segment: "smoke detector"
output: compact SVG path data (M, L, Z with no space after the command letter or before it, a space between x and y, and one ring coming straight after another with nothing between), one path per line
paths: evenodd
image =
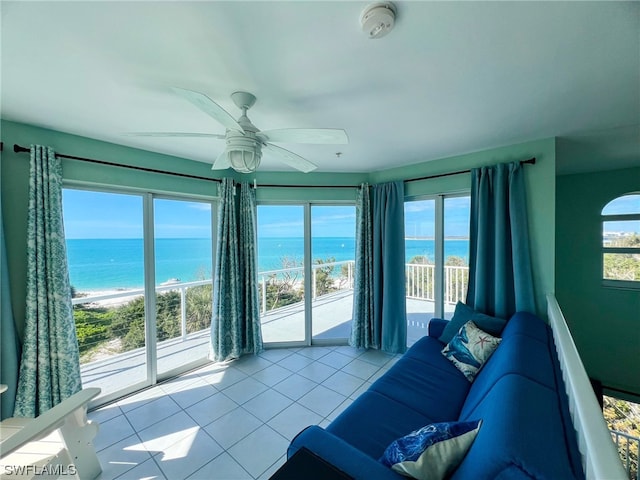
M393 29L395 20L396 8L391 2L373 3L364 9L361 15L360 20L363 32L371 39L380 38L386 35Z

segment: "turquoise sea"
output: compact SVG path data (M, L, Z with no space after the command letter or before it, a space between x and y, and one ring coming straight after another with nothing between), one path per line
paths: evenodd
M141 288L143 284L143 239L68 239L67 250L71 283L78 291L94 291L121 288ZM156 284L175 278L184 282L210 278L212 270L211 240L203 238L165 238L155 240L156 266ZM303 239L298 237L292 238L275 237L260 239L258 249L258 271L272 270L281 268L285 257L300 263L303 258ZM354 259L355 241L354 237L317 237L312 240L312 256L314 260L333 257L337 261ZM407 261L418 254L434 258L434 239L407 239L405 243L405 254ZM445 256L458 256L468 259L468 239L446 239L445 244Z

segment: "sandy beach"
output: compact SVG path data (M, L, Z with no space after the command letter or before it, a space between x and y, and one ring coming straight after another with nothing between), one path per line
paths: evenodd
M91 304L86 306L97 308L114 307L124 305L136 298L144 295L144 289L112 289L110 290L88 291L80 292L72 299L73 305L84 304Z

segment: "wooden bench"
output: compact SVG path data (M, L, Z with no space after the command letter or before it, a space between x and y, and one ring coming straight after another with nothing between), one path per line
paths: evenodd
M98 431L97 423L86 420L87 403L101 392L99 388L87 388L71 396L36 418L9 418L0 422L0 479L44 479L71 478L83 480L92 480L98 477L102 471L92 442Z

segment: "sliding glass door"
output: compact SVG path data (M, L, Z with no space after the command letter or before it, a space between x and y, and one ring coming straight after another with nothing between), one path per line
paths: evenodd
M258 205L257 210L258 256L258 282L261 310L261 318L263 342L270 343L304 342L306 337L305 259L305 213L303 205Z
M435 316L436 307L436 199L417 200L405 203L405 260L407 324L407 341L409 346L426 334L426 330L429 320Z
M355 247L355 207L351 205L320 205L307 203L296 205L258 205L258 286L260 294L262 329L264 343L307 345L313 343L346 343L351 328L354 251Z
M162 377L174 371L183 369L197 359L206 357L208 352L212 311L212 270L213 266L212 251L212 206L210 202L200 202L171 199L155 198L154 203L154 238L156 313L157 374Z
M312 323L312 339L318 341L327 341L345 339L350 336L353 301L353 277L355 258L355 205L311 205L311 239L312 261L311 269Z
M65 231L77 337L79 346L82 380L84 386L100 386L103 396L112 394L117 391L143 386L148 383L148 357L146 353L147 344L145 336L146 300L144 285L145 279L143 200L142 195L63 189L63 199Z
M465 301L468 282L470 197L466 195L442 195L434 197L414 200L405 202L405 240L406 266L407 316L408 326L407 339L409 346L425 334L429 320L434 317L451 319L457 301Z
M211 316L213 237L212 202L162 198L147 194L84 190L65 188L63 192L64 217L77 337L81 355L82 382L85 387L96 386L102 390L98 403L106 402L207 361L209 327Z
M443 318L450 319L453 315L457 301L465 302L468 284L469 268L470 200L470 196L449 196L444 198L443 213L444 271L443 276Z

